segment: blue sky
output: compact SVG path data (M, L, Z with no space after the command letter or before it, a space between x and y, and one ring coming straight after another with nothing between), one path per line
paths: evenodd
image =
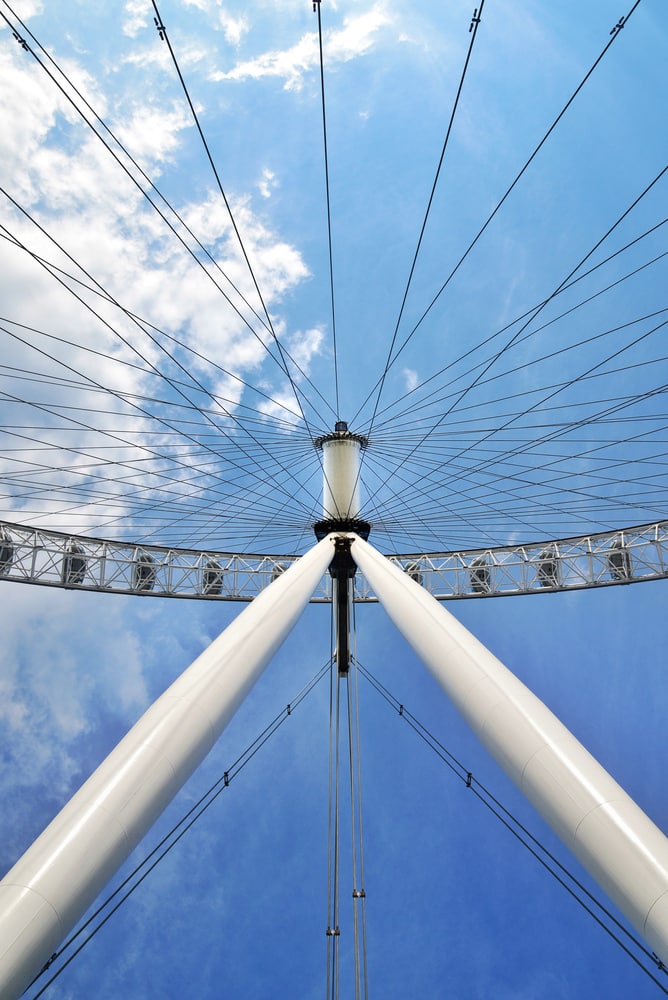
M190 257L47 77L4 27L0 33L2 112L2 225L2 518L70 532L232 550L299 552L308 547L321 486L318 460L308 435L330 430L336 414L316 20L311 2L164 0L159 7L280 340L300 367L289 367L308 426L302 421L294 391L259 341L270 337L235 292L242 320L210 281L219 274L200 247ZM407 344L388 371L364 467L364 490L376 545L389 552L446 550L581 534L666 518L664 463L665 178L657 183L578 272L601 266L550 302L523 332L517 319L549 297L665 166L666 25L660 0L643 0L536 159L419 327L421 316L607 42L622 11L610 3L487 0L397 340ZM360 680L370 993L382 997L651 997L659 991ZM51 988L50 997L321 997L325 990L328 694L322 683ZM374 401L363 405L383 371L469 41L470 5L322 0L340 416L368 433ZM239 611L235 606L30 588L3 581L0 665L0 868L8 868L143 710ZM665 582L584 592L456 603L454 613L552 708L663 829L668 829L665 783ZM11 5L257 310L259 306L164 43L157 37L151 4L26 3ZM572 869L582 874L471 736L376 606L357 613L358 658L514 813ZM329 658L329 610L312 606L210 756L136 855L140 858ZM17 240L70 275L63 280L103 317L96 317L15 245ZM342 996L352 996L350 923L342 916ZM92 277L124 308L154 325L155 340L91 288ZM36 219L71 256L35 230Z

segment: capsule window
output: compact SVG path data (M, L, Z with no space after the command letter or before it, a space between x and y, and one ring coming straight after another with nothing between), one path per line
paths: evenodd
M10 571L14 557L14 546L10 533L4 528L0 528L0 574L5 574Z
M61 581L64 586L73 586L82 584L86 576L87 563L83 547L74 541L70 541L67 546L63 559L61 575Z
M423 576L420 570L420 565L417 561L406 564L405 571L409 578L420 585L423 585Z
M209 559L206 563L203 570L202 579L202 593L207 596L218 596L222 590L224 579L224 574L219 562L213 559Z
M547 548L540 552L538 559L538 580L541 587L557 587L560 583L560 577L558 557L556 550L551 548Z
M148 552L138 552L135 559L133 570L133 578L132 585L135 590L142 592L149 592L153 590L156 581L157 569L154 558Z
M631 555L629 550L622 538L618 536L612 540L607 557L608 569L613 580L629 580L632 576L632 568Z
M470 577L471 587L474 593L489 593L491 589L491 578L490 569L484 556L479 556L471 562L470 571Z

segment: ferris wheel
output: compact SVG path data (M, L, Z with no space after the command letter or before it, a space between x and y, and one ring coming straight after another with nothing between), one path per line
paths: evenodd
M533 4L518 12L413 10L410 5L297 3L273 11L252 3L242 18L216 3L125 5L122 13L89 12L78 22L2 0L7 151L3 175L2 476L0 579L8 608L3 743L7 745L7 867L28 848L9 880L9 927L25 922L32 956L9 975L11 995L57 995L76 967L58 949L223 729L264 763L269 789L257 776L218 862L210 827L203 848L194 830L184 879L153 873L165 892L191 899L173 922L188 972L176 973L137 911L127 919L105 997L151 976L162 994L240 996L322 995L325 968L327 996L487 995L493 980L500 995L556 996L554 970L589 929L621 995L668 989L662 955L665 899L653 882L641 903L644 858L661 856L663 837L631 801L583 847L589 811L563 818L584 792L613 801L612 781L529 691L534 688L664 829L659 736L663 714L661 582L668 574L668 506L665 489L665 151L656 127L666 26L649 0L620 16ZM577 874L557 904L552 895L570 860L440 699L438 680L500 763L595 877ZM627 926L590 899L598 880L629 920L646 977L629 961ZM581 907L549 970L531 954L552 942L575 895ZM104 757L88 791L65 807L46 849L30 842ZM17 918L49 856L65 858L46 878L55 894ZM109 803L116 792L138 809L117 845ZM592 990L600 962L579 957L573 995ZM225 791L238 770L215 759L199 772ZM518 954L502 972L488 955L492 937ZM279 658L238 717L232 713L272 655ZM224 918L227 959L205 958ZM529 857L546 847L539 862L556 876L544 891ZM523 683L444 611L446 602ZM268 871L286 870L271 887L258 859L261 827ZM178 801L184 814L199 794L196 775ZM271 749L278 724L287 763L277 764ZM129 725L168 687L124 742L112 749ZM411 687L419 657L434 671ZM463 789L440 794L449 768ZM100 975L90 960L79 989ZM224 663L229 681L207 685ZM317 948L305 944L318 918ZM487 688L503 693L489 711ZM409 642L391 631L386 610Z

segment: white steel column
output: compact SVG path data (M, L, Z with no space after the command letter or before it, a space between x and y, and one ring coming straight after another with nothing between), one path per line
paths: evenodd
M668 964L668 839L541 701L429 594L358 536L351 545L351 554L392 620L435 677L484 745L662 960Z
M356 521L360 516L360 472L361 452L368 442L364 436L349 432L346 421L337 421L334 432L315 439L315 446L323 451L323 521Z
M257 678L294 625L333 558L333 539L329 535L263 591L146 712L0 883L0 996L5 1000L19 997L210 749Z

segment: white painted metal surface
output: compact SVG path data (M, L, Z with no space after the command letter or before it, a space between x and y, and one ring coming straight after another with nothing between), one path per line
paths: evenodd
M255 681L296 622L332 559L333 543L330 535L275 580L214 642L149 709L0 883L0 997L4 1000L18 998L213 745Z
M422 587L360 538L354 537L351 553L394 623L432 673L488 750L664 962L668 964L668 839L546 706Z
M323 458L323 516L324 520L357 519L360 515L360 467L361 441L354 436L344 437L332 437L322 442Z

